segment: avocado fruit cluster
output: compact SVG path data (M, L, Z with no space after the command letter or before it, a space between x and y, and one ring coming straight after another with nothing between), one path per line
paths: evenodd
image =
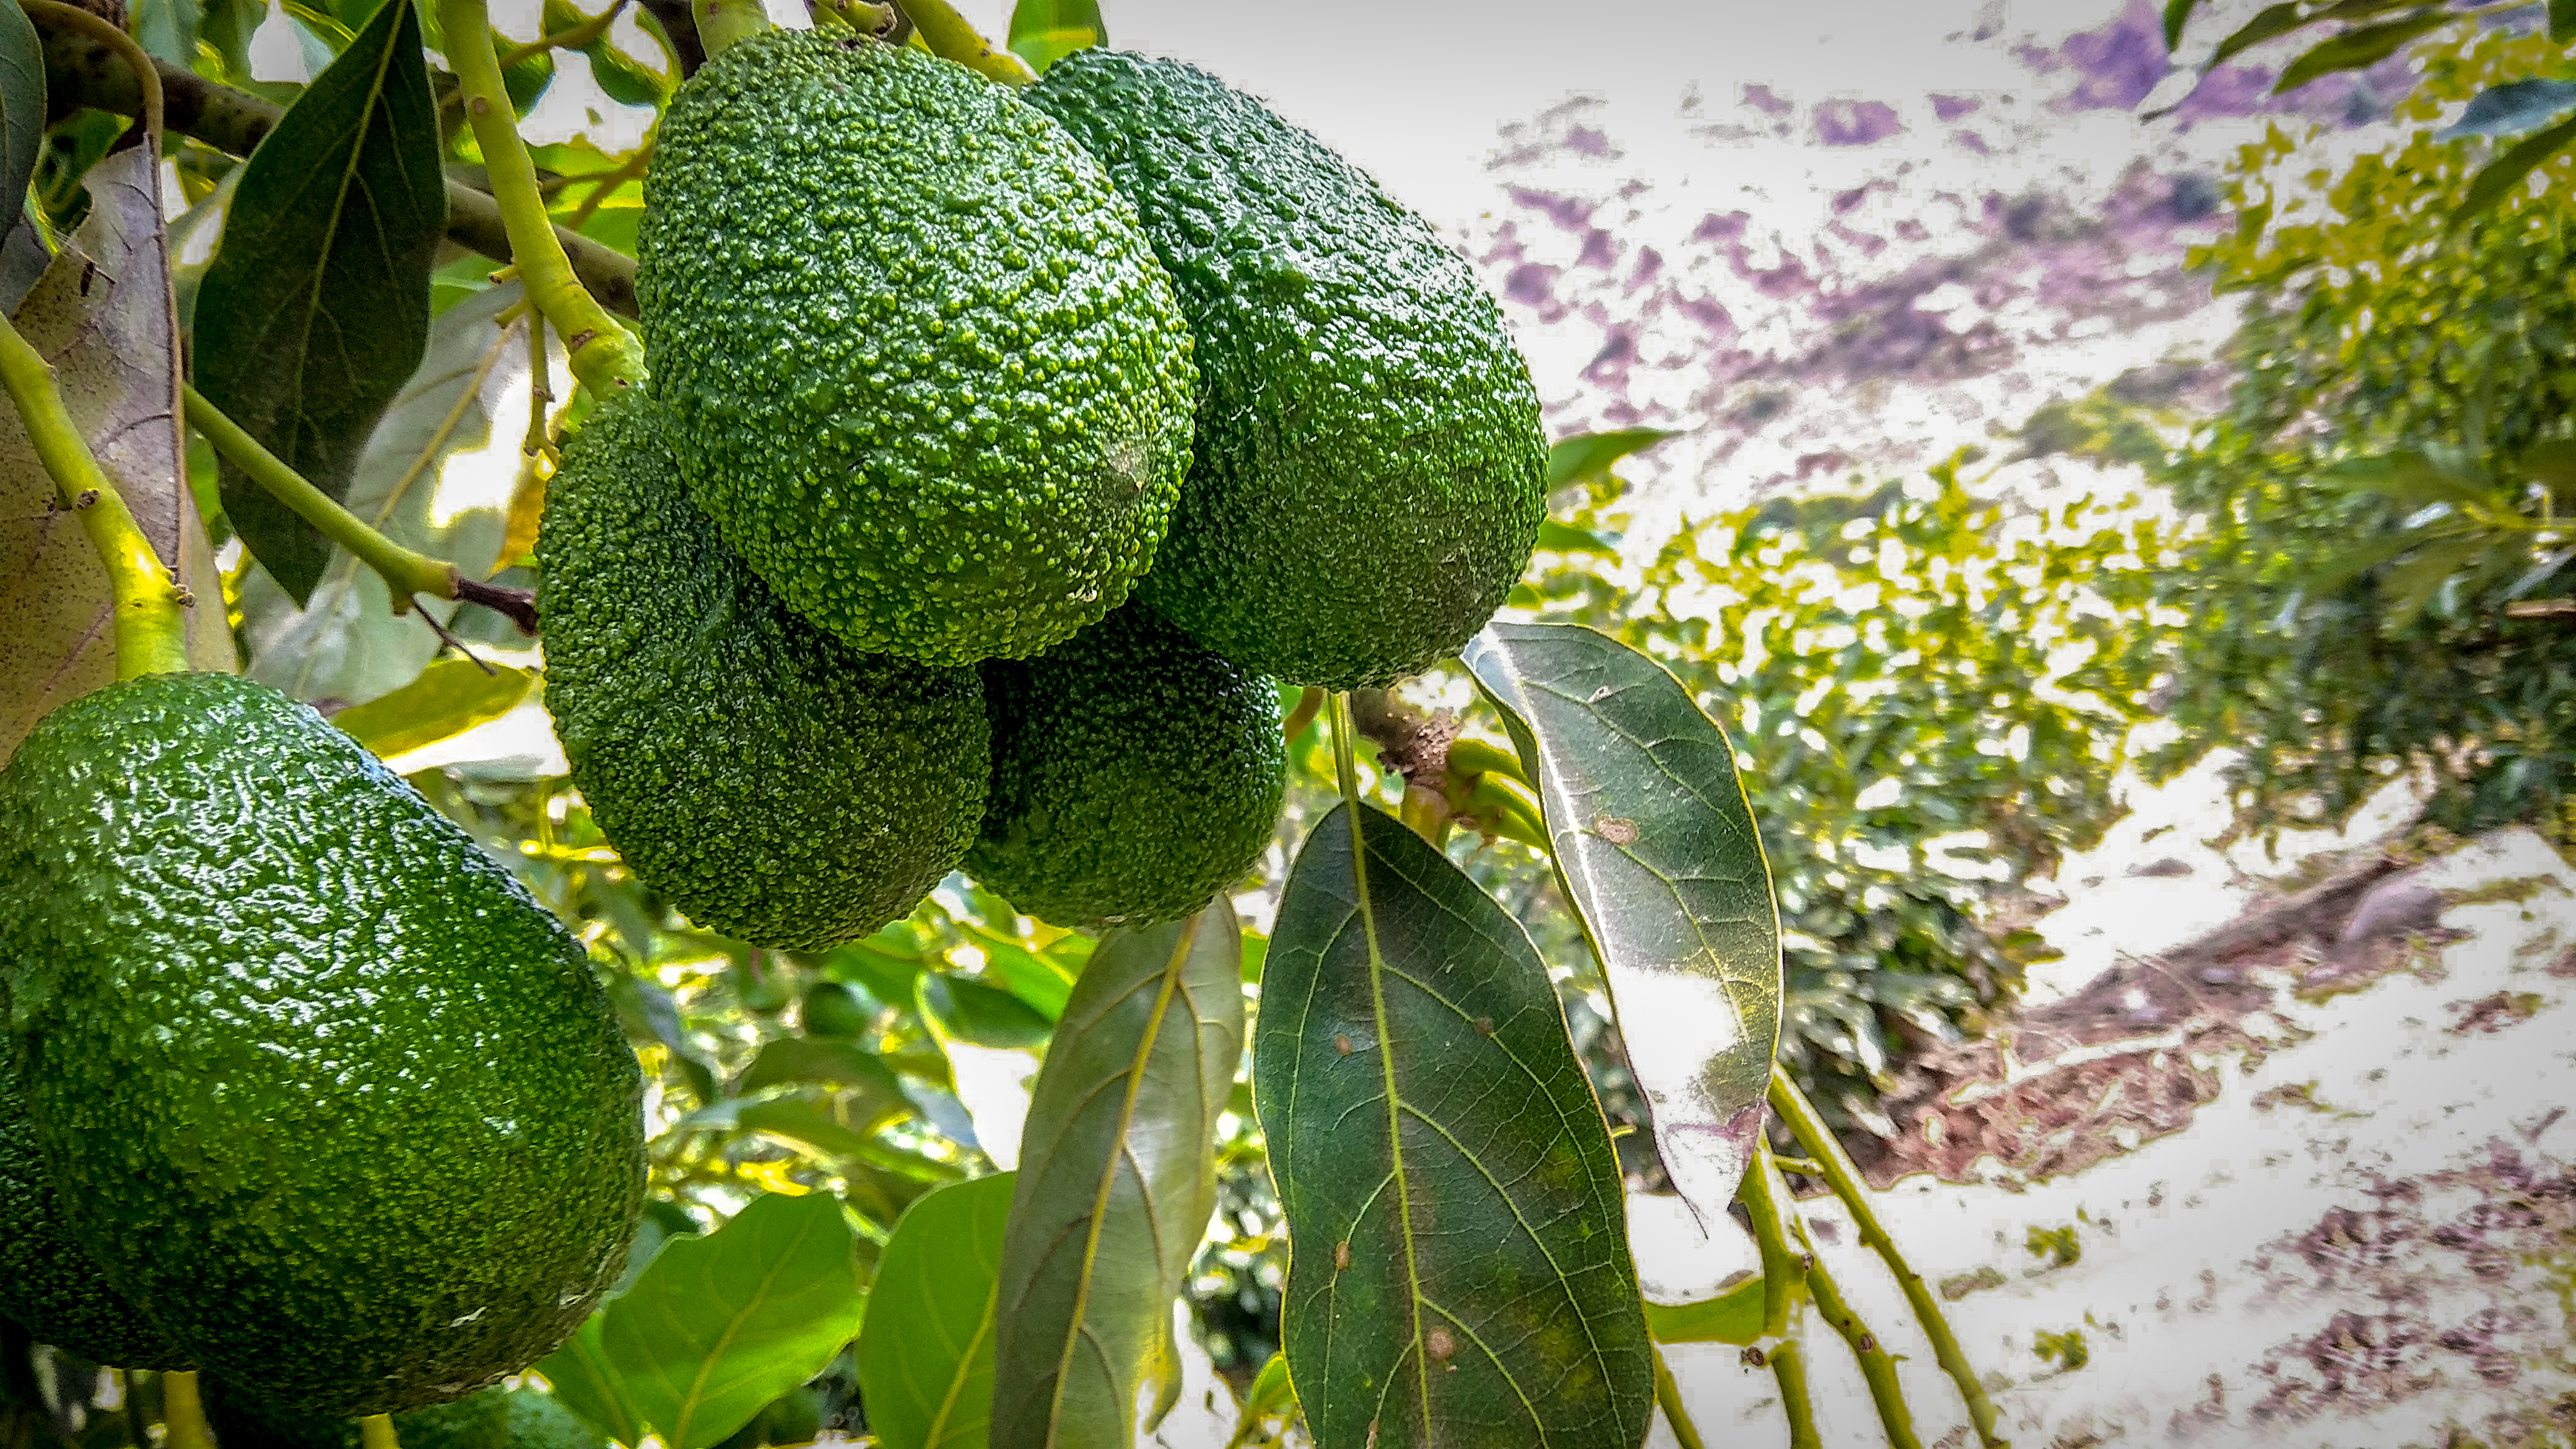
M757 33L718 51L670 105L646 184L638 270L646 396L610 400L569 448L539 542L551 702L575 779L602 830L642 881L698 922L762 946L816 950L872 933L960 865L1023 910L1069 926L1186 916L1239 879L1269 841L1285 786L1279 687L1383 685L1453 654L1492 615L1528 560L1544 508L1537 396L1494 301L1429 226L1315 138L1199 69L1111 52L1078 52L1018 92L916 49L821 28Z
M0 773L0 987L6 990L8 1067L21 1112L0 1101L0 1233L12 1258L50 1251L50 1270L0 1282L0 1312L110 1363L197 1366L291 1412L353 1417L446 1403L526 1366L568 1338L620 1272L643 1192L641 1076L578 941L466 835L347 735L273 689L225 674L153 674L112 685L47 714Z

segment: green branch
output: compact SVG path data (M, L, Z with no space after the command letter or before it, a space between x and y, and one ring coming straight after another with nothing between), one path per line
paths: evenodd
M1036 74L1020 57L1006 49L993 47L947 0L898 0L905 14L934 54L965 65L995 81L1014 87L1034 83Z
M1747 1350L1766 1357L1780 1389L1789 1424L1792 1449L1817 1449L1820 1445L1805 1373L1799 1312L1807 1298L1807 1272L1813 1257L1790 1246L1804 1237L1791 1218L1792 1201L1765 1144L1757 1142L1754 1158L1737 1193L1748 1212L1761 1263L1765 1299L1763 1337L1768 1349Z
M519 64L556 49L581 49L605 36L630 0L614 0L609 9L597 16L583 21L562 31L543 35L532 41L516 46L499 57L499 65L505 71Z
M1920 1449L1920 1440L1897 1378L1892 1355L1844 1299L1835 1280L1810 1241L1804 1243L1808 1257L1807 1284L1821 1316L1839 1333L1857 1360L1891 1449ZM1799 1226L1802 1242L1806 1239L1805 1229Z
M1911 1267L1881 1224L1857 1168L1828 1127L1785 1070L1775 1065L1767 1100L1819 1170L1826 1183L1851 1213L1863 1241L1873 1249L1896 1277L1917 1320L1933 1347L1936 1359L1960 1391L1981 1445L1994 1449L2006 1442L1997 1436L1997 1412L1964 1353L1929 1285Z
M536 633L537 620L531 593L468 579L454 564L434 559L395 543L307 480L212 404L192 384L182 387L187 421L227 461L328 538L376 572L385 581L398 613L420 596L480 604L510 617L524 633Z
M493 43L485 0L439 0L439 15L469 121L481 150L509 243L512 262L529 299L565 341L572 371L598 398L639 383L645 377L641 349L635 338L581 285L548 216L531 159L519 135Z
M108 574L112 600L112 628L118 679L130 679L152 673L188 671L185 610L195 602L187 590L178 585L108 477L64 403L50 363L4 318L0 318L0 384L5 384L37 454L55 484L60 505L76 515Z
M1767 1363L1773 1372L1789 1425L1790 1449L1822 1449L1805 1370L1804 1351L1793 1319L1788 1335L1772 1346L1767 1355Z
M1653 1369L1656 1400L1664 1412L1667 1423L1681 1449L1705 1449L1705 1443L1682 1401L1677 1383L1665 1358L1662 1346L1654 1347Z

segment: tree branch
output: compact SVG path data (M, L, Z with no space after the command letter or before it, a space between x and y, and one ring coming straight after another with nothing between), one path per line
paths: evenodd
M166 127L235 156L247 156L277 123L283 111L269 102L161 61L154 64L164 95ZM132 117L142 109L138 80L105 42L83 35L48 29L43 32L49 105L57 116L85 107ZM634 259L558 226L553 230L581 284L608 308L626 317L637 316ZM511 260L511 249L500 206L490 194L451 177L447 180L448 238L498 262Z

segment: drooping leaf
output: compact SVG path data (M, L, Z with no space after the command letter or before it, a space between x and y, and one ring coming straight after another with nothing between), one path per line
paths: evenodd
M2523 79L2492 86L2471 99L2458 121L2436 134L2445 139L2468 135L2498 136L2517 135L2550 123L2576 107L2576 82L2539 79Z
M526 698L536 683L534 673L504 666L487 672L473 661L461 658L435 661L411 684L332 716L333 722L383 759L450 738L508 713Z
M1727 735L1660 664L1583 626L1496 623L1469 643L1464 659L1499 710L1538 792L1561 878L1609 982L1631 1069L1652 1111L1658 1146L1674 1185L1707 1229L1721 1221L1758 1139L1781 1014L1782 976L1778 922L1767 865Z
M2276 82L2273 94L2284 94L2330 74L2371 66L2393 54L2410 41L2453 20L2453 13L2442 9L2429 9L2399 20L2352 28L2321 42L2292 61Z
M973 979L945 973L925 972L916 979L917 1002L922 1013L941 1034L976 1046L1008 1049L1036 1046L1046 1040L1052 1027L1047 1018L1009 992Z
M672 1240L629 1290L601 1311L600 1353L638 1417L674 1449L705 1449L728 1436L778 1396L822 1371L859 1330L866 1303L852 1234L837 1199L827 1194L757 1197L713 1235Z
M445 182L440 167L441 139L414 5L386 3L300 97L252 155L229 207L220 249L200 284L195 307L196 383L210 401L329 495L347 500L371 434L422 362L429 333L429 275L445 226ZM228 465L223 474L224 509L250 552L296 603L309 601L332 554L320 534Z
M1643 1306L1650 1333L1658 1343L1707 1343L1752 1344L1764 1335L1765 1283L1755 1275L1707 1299L1671 1306L1648 1301Z
M2576 144L2576 116L2570 116L2543 130L2527 137L2481 168L2472 178L2466 193L2448 220L2455 227L2487 211L2524 186L2533 171Z
M1139 1401L1171 1323L1171 1311L1215 1203L1214 1134L1242 1055L1244 1026L1238 926L1230 905L1222 898L1188 920L1105 935L1075 985L1032 1093L1001 1266L992 1444L998 1449L1113 1449L1133 1443Z
M869 1315L856 1349L857 1376L872 1431L882 1449L984 1449L993 1397L995 1302L998 1269L1016 1176L1004 1173L952 1185L915 1200L904 1212L880 1259Z
M487 574L501 546L528 408L527 338L523 322L499 329L493 319L522 295L515 281L478 294L441 315L432 328L430 352L370 438L345 501L355 514L406 547L454 563L470 578ZM381 578L345 553L335 555L308 604L300 608L259 570L245 577L241 598L252 675L302 700L354 703L373 699L411 682L442 646L420 619L395 614ZM480 620L449 602L424 599L417 606L471 639ZM563 356L557 350L552 364L559 379Z
M1080 49L1107 44L1107 35L1097 0L1018 0L1013 9L1007 41L1009 48L1026 60L1032 69L1042 73L1060 58Z
M600 1345L604 1307L586 1320L570 1341L536 1365L558 1400L615 1440L630 1445L640 1443L647 1431L616 1373L609 1367Z
M1616 463L1678 434L1671 430L1644 427L1634 427L1565 437L1550 446L1547 458L1547 485L1552 489L1570 483L1605 477Z
M1619 1172L1600 1109L1577 1061L1546 969L1517 923L1454 866L1391 815L1344 804L1312 828L1285 889L1268 953L1255 1055L1255 1100L1292 1241L1283 1313L1284 1351L1318 1449L1634 1448L1645 1434L1652 1407L1651 1356L1627 1242Z
M187 619L189 658L199 669L229 671L237 666L216 566L185 477L177 418L177 356L153 149L138 144L93 167L88 184L96 200L84 222L15 313L15 326L52 363L63 400L144 533L197 602ZM55 489L13 409L0 409L0 761L45 712L114 679L109 580L77 519L58 507Z

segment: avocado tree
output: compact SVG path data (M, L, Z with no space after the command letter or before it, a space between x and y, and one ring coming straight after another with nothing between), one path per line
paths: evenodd
M1132 1444L1171 1411L1182 1373L1174 1305L1250 1234L1285 1242L1276 1357L1237 1366L1237 1443L1639 1445L1656 1415L1699 1444L1659 1345L1723 1341L1776 1376L1793 1443L1816 1442L1805 1370L1816 1320L1856 1357L1891 1445L1920 1443L1889 1352L1808 1245L1786 1172L1838 1194L1903 1290L1980 1443L1998 1443L1995 1409L1822 1116L1780 1069L1781 925L1736 746L1661 663L1585 626L1494 617L1530 566L1550 490L1637 441L1543 443L1534 388L1492 300L1428 225L1314 138L1199 68L1111 51L1095 6L1022 3L997 48L940 0L822 6L811 29L775 30L748 0L586 13L550 0L534 40L499 35L483 0L359 0L287 12L318 73L294 87L251 77L256 5L155 0L117 18L51 0L0 4L0 160L26 201L0 248L9 574L0 586L0 977L11 1033L0 1063L0 1388L18 1442L85 1442L159 1422L165 1444L787 1444L838 1426L889 1448ZM1524 925L1459 862L1499 840L1543 862L1605 993L1661 1173L1710 1233L1750 1232L1762 1270L1698 1304L1647 1303L1628 1249L1622 1162L1552 975ZM520 122L575 54L609 97L656 113L631 151L525 144ZM541 691L569 777L386 768L519 710ZM1471 685L1496 730L1429 748L1385 690L1427 670ZM1016 1143L978 1082L1038 1055ZM1280 869L1271 836L1295 781L1329 792ZM1229 1181L1266 1171L1281 1220L1225 1223ZM1235 902L1276 884L1268 930L1247 930Z

